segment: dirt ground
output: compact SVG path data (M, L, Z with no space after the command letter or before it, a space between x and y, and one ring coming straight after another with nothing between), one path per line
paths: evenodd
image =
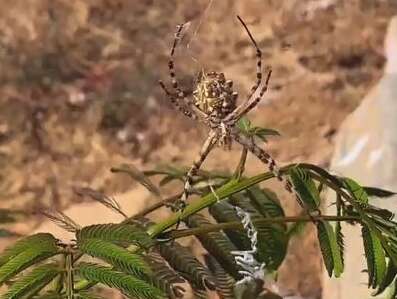
M393 0L317 0L177 1L68 0L4 1L0 2L0 166L0 207L31 209L47 206L63 209L82 200L73 193L74 186L88 186L110 194L128 192L133 186L130 180L110 174L109 168L126 161L142 168L149 168L159 163L189 165L199 149L206 130L174 110L162 93L157 83L160 78L168 83L167 60L176 24L189 21L185 36L176 54L177 76L187 90L191 90L195 76L200 69L220 71L233 80L242 101L255 80L255 52L246 34L236 19L237 13L246 21L263 52L265 67L273 70L270 89L263 102L249 117L256 125L278 129L283 135L272 140L265 146L280 164L304 161L327 167L332 153L334 136L342 120L359 104L361 99L381 76L384 63L383 39L388 19L397 12L397 2ZM288 257L282 267L280 279L283 286L309 298L321 298L321 263L313 231L309 228L310 233L292 243ZM237 145L229 152L217 149L204 164L205 169L233 169L240 153ZM10 228L27 234L43 220L32 218ZM296 206L275 183L274 188L281 191L288 214L296 213ZM253 158L249 160L248 174L263 171L263 166ZM10 241L2 239L2 247Z

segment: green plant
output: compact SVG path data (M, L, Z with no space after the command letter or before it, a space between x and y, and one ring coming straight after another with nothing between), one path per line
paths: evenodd
M306 209L300 216L286 216L276 194L268 189L260 187L259 183L274 178L274 173L268 172L251 177L243 177L247 152L244 148L238 166L233 174L201 171L194 177L192 191L197 197L182 211L175 212L166 219L153 224L144 217L149 213L164 206L170 207L180 197L181 192L163 200L160 188L151 182L150 176L162 176L160 187L176 180L185 181L185 170L171 166L162 166L157 169L142 172L128 165L112 168L113 172L127 174L142 184L160 200L155 204L119 223L93 225L81 228L65 215L59 212L44 212L47 216L66 229L75 233L75 242L68 244L63 243L50 234L40 233L23 238L4 251L0 257L0 284L9 284L8 290L0 297L4 299L29 298L101 298L92 290L98 284L119 290L128 298L181 298L184 290L179 283L189 282L197 298L206 298L206 290L216 291L224 298L282 298L270 292L260 294L266 277L274 277L287 252L289 240L307 223L313 222L317 228L318 238L325 266L330 276L339 277L343 272L343 231L342 222L361 226L368 273L368 287L375 289L377 295L396 282L397 270L397 234L393 214L370 204L370 197L390 197L393 192L370 187L364 187L350 178L336 176L317 166L303 163L287 165L279 171L289 176ZM200 262L188 249L178 243L177 238L195 236L206 250L205 263ZM323 216L320 212L322 196L326 189L336 193L336 214ZM80 190L117 212L124 214L113 199L89 189ZM245 133L251 137L277 134L277 132L249 126L245 123ZM188 225L186 229L170 229L181 219ZM212 219L199 212L207 208ZM249 286L237 282L245 281ZM86 261L87 255L93 259Z

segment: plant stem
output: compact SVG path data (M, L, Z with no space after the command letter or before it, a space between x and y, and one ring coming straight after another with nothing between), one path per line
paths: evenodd
M74 289L73 270L73 254L71 250L66 254L65 260L66 270L67 273L66 288L67 299L74 299Z
M240 179L242 176L244 172L245 168L246 159L247 159L248 150L244 147L241 154L240 158L239 163L233 175L236 179Z
M134 219L146 216L148 214L166 205L175 201L179 198L180 198L182 193L181 193L169 197L158 202L146 208L138 213L133 215L134 216L129 217L123 221L123 223L127 223L134 220Z
M271 223L269 224L278 223L301 222L308 222L324 220L325 221L352 221L361 222L361 218L356 216L345 216L323 215L318 216L301 216L279 217L267 218L259 219L252 222L256 224ZM188 236L193 235L205 234L210 232L223 230L228 229L244 230L242 223L238 221L234 221L232 222L222 223L202 226L197 228L177 230L174 230L166 233L166 238L174 239Z

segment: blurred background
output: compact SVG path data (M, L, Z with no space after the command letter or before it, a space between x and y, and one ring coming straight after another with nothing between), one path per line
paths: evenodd
M167 61L177 23L185 22L189 24L175 58L178 79L187 90L192 90L194 78L201 69L224 72L228 79L232 79L242 101L255 81L255 52L246 34L236 18L237 13L244 19L263 52L264 66L273 68L270 89L261 105L249 115L255 125L278 129L283 136L270 139L266 147L280 164L305 161L327 167L331 160L335 137L341 123L360 103L363 97L380 78L384 67L383 40L388 22L397 11L397 0L250 0L246 1L194 0L179 1L121 0L1 0L0 8L0 208L31 209L50 207L62 210L72 209L85 201L74 193L75 186L88 186L122 200L130 214L144 207L152 199L127 178L110 173L110 167L130 162L142 170L163 163L188 166L197 154L206 134L206 129L175 111L158 86L159 78L169 84ZM281 284L306 298L321 298L322 264L313 228L309 226L304 238L293 242L280 274ZM205 162L204 169L232 170L238 161L240 149L236 144L229 153L217 148ZM77 208L67 214L77 221L112 222L112 216L103 215L88 204L88 214ZM25 217L22 222L9 225L8 230L26 235L41 226L44 219L39 217ZM297 206L275 183L273 187L285 197L284 203L289 215L296 214ZM250 157L247 172L252 174L263 171L263 165ZM2 249L15 238L6 236L0 240Z

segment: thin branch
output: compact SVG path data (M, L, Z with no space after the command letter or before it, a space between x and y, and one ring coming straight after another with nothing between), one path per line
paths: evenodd
M243 174L245 169L245 165L247 157L248 150L244 147L243 148L240 158L239 163L233 175L236 179L240 179L241 178Z
M73 255L72 251L71 251L66 254L66 272L67 276L66 283L66 291L67 299L73 299L74 297L74 288L73 269Z
M189 229L173 230L165 233L161 235L161 238L170 239L182 238L187 236L205 234L210 232L223 230L230 229L243 230L243 225L238 221L232 221L234 222L221 223L210 225L203 226L196 228ZM361 218L356 216L345 216L323 215L317 216L301 216L279 217L266 218L260 219L253 221L255 224L274 223L306 222L321 221L319 220L328 221L352 221L361 222Z
M174 195L153 204L153 205L146 208L130 217L126 218L123 222L123 223L127 223L134 220L135 219L143 217L152 212L164 206L166 206L172 203L178 199L180 198L182 193L181 193Z

